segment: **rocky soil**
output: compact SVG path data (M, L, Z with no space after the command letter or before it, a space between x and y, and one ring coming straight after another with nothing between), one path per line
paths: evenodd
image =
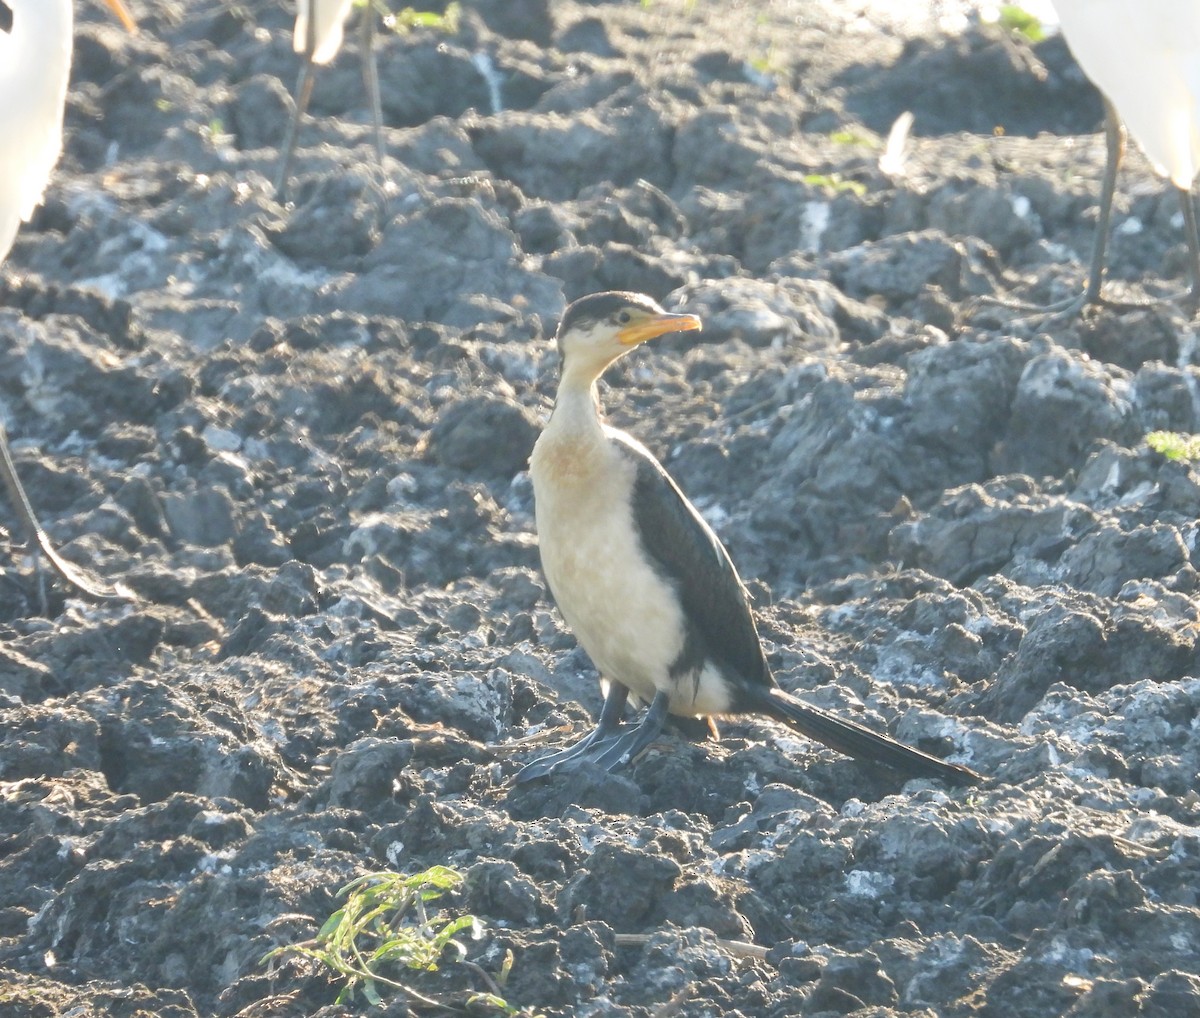
M451 28L426 27L380 39L387 156L376 166L355 35L318 81L285 205L271 191L296 66L287 8L267 0L136 0L137 39L81 4L67 151L45 205L21 235L0 279L0 390L23 479L48 531L70 560L133 591L137 600L93 605L49 581L45 612L19 527L5 531L0 606L0 1014L15 1016L344 1015L331 974L300 957L264 966L269 949L310 939L354 876L449 864L466 879L441 905L481 920L463 961L405 978L422 993L462 1003L512 960L502 995L524 1014L778 1018L794 1015L1164 1018L1200 1012L1200 608L1195 601L1200 474L1147 448L1149 430L1200 431L1200 359L1193 320L1178 301L1051 323L979 301L993 294L1047 303L1081 289L1103 156L1099 102L1057 37L1033 46L999 28L927 13L896 24L876 4L810 0L476 0ZM550 603L538 566L526 459L556 387L552 333L566 301L605 288L633 288L704 317L704 332L659 340L611 370L603 394L611 419L651 445L726 541L756 599L772 665L786 689L989 775L985 788L959 791L875 772L753 718L723 723L720 742L671 734L626 772L511 784L520 764L585 732L598 706L597 677ZM1167 297L1187 285L1176 200L1133 152L1116 200L1112 292ZM903 163L882 159L890 126L906 109L916 116Z

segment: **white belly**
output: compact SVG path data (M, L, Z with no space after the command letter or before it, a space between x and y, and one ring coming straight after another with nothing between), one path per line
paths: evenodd
M636 697L648 702L660 690L671 694L671 713L686 715L722 713L730 705L713 669L672 678L670 668L680 655L686 630L681 606L671 585L649 564L640 546L629 501L636 465L608 441L592 446L585 457L554 448L554 439L543 434L531 459L539 547L544 573L561 614L603 677L627 687Z
M1167 0L1058 0L1055 5L1067 44L1090 79L1107 95L1151 161L1181 189L1189 188L1200 166L1200 11L1194 3Z

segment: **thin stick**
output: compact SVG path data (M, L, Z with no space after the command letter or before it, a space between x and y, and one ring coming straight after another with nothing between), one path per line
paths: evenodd
M749 958L756 960L767 960L769 953L769 949L752 943L716 938L717 945L736 957ZM616 934L614 939L617 946L643 946L650 941L652 935L638 934Z

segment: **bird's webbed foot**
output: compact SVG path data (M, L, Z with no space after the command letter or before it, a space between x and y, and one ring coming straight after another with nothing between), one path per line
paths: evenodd
M588 762L610 772L629 763L659 737L665 724L669 699L667 694L659 692L639 723L620 726L622 730L593 746Z
M557 770L573 770L589 759L590 754L600 749L608 742L620 736L624 730L635 726L623 724L612 726L600 725L573 746L538 759L528 764L519 771L514 780L518 783L523 783L549 774Z
M668 712L669 698L667 694L659 692L642 719L636 723L620 723L613 720L606 711L596 729L574 746L530 763L517 774L515 781L521 783L559 771L572 771L587 766L595 766L610 772L630 762L661 734Z
M988 296L977 298L967 315L973 318L980 309L990 307L1020 313L1020 317L1010 320L1009 325L1044 330L1053 326L1065 325L1077 318L1084 317L1087 309L1101 309L1119 314L1135 311L1156 311L1173 304L1181 304L1187 307L1194 307L1196 303L1196 291L1192 288L1160 298L1130 299L1118 299L1086 291L1065 299L1045 305Z

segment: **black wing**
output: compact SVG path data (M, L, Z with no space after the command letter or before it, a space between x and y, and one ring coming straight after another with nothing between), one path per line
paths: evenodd
M633 520L647 555L677 590L682 602L688 627L684 652L672 671L692 671L710 656L730 681L756 686L774 686L762 649L746 591L724 546L658 461L629 437L615 431L612 436L636 465L633 499ZM735 709L739 699L734 690Z

